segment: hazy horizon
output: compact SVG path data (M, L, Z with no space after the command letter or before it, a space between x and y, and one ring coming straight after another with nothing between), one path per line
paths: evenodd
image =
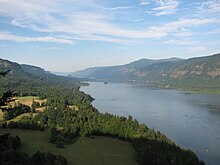
M190 58L185 58L173 57L169 57L167 58L154 58L156 59L148 58L144 58L136 59L132 61L125 63L118 64L106 65L91 66L87 66L84 68L71 71L65 71L53 70L49 70L46 68L42 66L29 63L23 63L21 62L15 61L8 59L4 59L3 57L3 60L8 60L12 62L16 62L15 63L27 65L39 67L45 69L45 71L48 71L55 74L60 73L68 74L71 73L78 71L83 70L90 68L99 67L105 67L116 66L129 64L129 63L144 59L153 60L161 60L166 59L177 58L185 60L185 59L189 59ZM192 58L200 57L211 56L209 55L203 55L205 56L201 56L189 57ZM211 54L211 55L215 55L216 54Z
M109 65L104 65L100 64L102 65L92 66L87 66L84 68L72 71L66 71L52 70L48 70L48 69L43 67L39 65L37 65L30 63L25 63L17 61L15 61L5 58L1 58L4 60L8 60L12 62L14 62L20 64L29 65L43 68L44 69L47 71L56 72L62 72L60 73L64 72L65 74L65 72L69 73L77 71L82 70L89 68L98 67L105 67L112 66L123 65L136 61L144 59L153 60L169 59L174 58L185 59L187 58L172 57L168 57L170 58L154 58L156 59L150 58L143 58L135 59L126 63L115 64ZM199 57L203 57L201 56L196 56Z
M131 1L125 0L121 1L115 0L111 1L103 0L59 0L47 1L19 0L19 2L14 0L0 0L0 49L1 53L0 58L24 64L39 66L49 71L62 72L72 72L90 67L120 65L129 63L143 58L152 59L162 59L175 57L187 59L188 58L212 55L220 52L220 0L193 0L188 1L174 0L143 0Z

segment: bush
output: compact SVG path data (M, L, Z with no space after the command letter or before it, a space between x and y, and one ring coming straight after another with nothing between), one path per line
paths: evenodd
M21 143L20 137L18 136L14 137L9 135L11 134L8 133L6 133L0 136L0 151L6 151L10 149L13 150L19 147Z
M29 106L21 104L19 104L19 105L6 111L4 114L3 118L6 120L9 120L14 118L24 113L31 112L31 108Z
M33 165L45 164L58 165L66 165L67 163L66 159L63 156L59 155L57 156L49 152L47 153L42 153L38 151L31 157L31 163L32 161Z

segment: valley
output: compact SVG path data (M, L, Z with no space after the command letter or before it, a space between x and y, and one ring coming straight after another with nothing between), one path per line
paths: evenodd
M220 28L220 0L198 0L194 1L174 0L71 0L50 0L46 1L34 0L0 0L0 165L220 165Z
M127 144L124 149L126 156L115 156L115 160L108 153L103 150L104 154L101 158L104 163L109 159L114 160L116 164L127 160L126 155L133 163L137 163L141 165L147 164L170 164L171 162L175 164L194 164L202 165L205 163L200 160L194 152L188 149L181 147L162 133L156 130L150 128L146 125L141 123L136 119L131 116L123 116L113 115L109 113L101 113L90 103L95 99L80 90L80 85L85 86L89 83L82 83L79 79L72 77L66 77L49 74L42 69L38 68L36 73L36 67L29 67L28 71L20 65L6 60L1 60L1 70L11 70L8 76L2 77L0 82L1 86L0 91L2 91L2 101L1 105L4 105L11 96L16 94L22 103L17 103L15 107L9 106L8 108L1 107L2 111L7 114L1 122L1 134L0 138L8 137L7 132L12 134L8 140L13 139L14 131L21 136L14 139L21 139L20 147L12 152L7 155L14 154L19 155L19 159L9 159L4 156L2 162L9 161L13 162L17 161L34 163L36 157L46 157L40 161L55 161L66 162L71 161L68 155L73 153L60 152L61 155L52 155L60 153L46 146L51 145L56 146L57 150L63 151L71 145L83 145L88 143L89 148L94 147L95 152L101 152L99 147L103 143L107 145L110 144L113 148L109 152L113 152L112 156L118 155L118 151L114 150L114 144L118 149L117 144L124 140L123 144ZM45 146L49 150L39 149L32 155L28 150L22 149L22 145L28 144L25 148L33 148L32 144L29 145L27 140L24 136L24 142L22 144L23 130L35 131L40 136L47 136L47 140L43 142L40 140L38 144ZM34 113L38 106L41 106L44 103L45 110ZM92 149L83 159L93 159ZM3 155L8 152L6 146L1 153ZM9 92L3 93L8 90L15 91L17 93ZM7 145L7 141L3 141L3 146ZM30 102L32 98L32 106L28 106ZM48 151L52 152L50 154L44 153ZM94 137L94 141L88 140ZM41 100L47 101L46 103L40 101ZM53 156L53 159L47 158ZM80 161L81 157L76 159ZM134 151L135 153L135 162L134 159ZM101 138L104 136L109 138ZM95 157L95 161L99 160ZM103 85L108 86L108 83ZM108 150L109 147L104 148ZM47 133L49 131L49 137ZM25 114L30 113L30 115ZM75 152L71 150L70 152Z

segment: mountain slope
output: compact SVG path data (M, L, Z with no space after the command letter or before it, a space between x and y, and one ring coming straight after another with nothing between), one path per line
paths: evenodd
M220 90L220 54L204 57L194 58L186 60L182 63L173 69L168 75L169 80L168 82L174 86L174 85L179 86L184 86L188 87L201 89L203 88L204 90L208 89L213 91L214 92L218 90Z
M183 59L176 58L172 58L170 59L155 60L147 59L141 59L137 61L135 61L125 65L114 66L106 67L98 67L88 68L84 70L77 71L71 74L72 75L76 77L85 78L90 78L106 80L123 81L138 79L140 77L144 77L145 73L141 71L144 69L144 68L158 63L167 62L175 62L180 61Z
M50 87L51 85L70 83L78 83L79 81L80 80L73 77L70 77L58 76L50 73L39 67L28 65L21 65L17 63L2 59L0 59L0 71L6 71L10 70L10 72L5 77L1 77L0 86L0 93L2 93L6 91L7 90L13 90L13 87L16 87L17 89L16 91L22 93L20 94L26 95L25 93L30 94L35 88L35 91L40 91L42 88L42 86L46 87Z
M37 76L44 76L53 75L48 71L46 71L42 68L35 66L23 64L20 65L23 70L24 71L28 73L30 73Z
M216 54L211 56L201 57L186 59L186 60L175 58L159 60L155 60L143 59L136 61L130 63L125 65L108 67L102 67L90 68L80 71L76 72L72 74L73 76L87 78L91 78L99 80L116 81L138 81L146 83L149 85L152 85L166 87L187 88L189 89L198 88L198 90L203 88L212 89L210 90L220 89L220 54Z
M39 79L54 81L77 81L80 80L73 77L71 77L60 76L50 73L52 72L46 71L44 69L37 66L28 65L24 64L20 64L6 60L2 59L0 59L0 71L5 71L10 70L9 74L7 77L7 78L20 79L34 80L35 81Z

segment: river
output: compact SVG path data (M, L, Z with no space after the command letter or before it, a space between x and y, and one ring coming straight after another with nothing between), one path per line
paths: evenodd
M195 152L205 163L212 165L219 165L220 161L220 95L202 94L193 94L175 90L143 87L139 85L135 85L123 83L111 83L105 84L102 82L89 82L90 85L81 87L81 90L95 98L92 104L101 112L107 112L114 114L126 116L131 115L140 122L165 134L171 139L181 146L189 148Z

